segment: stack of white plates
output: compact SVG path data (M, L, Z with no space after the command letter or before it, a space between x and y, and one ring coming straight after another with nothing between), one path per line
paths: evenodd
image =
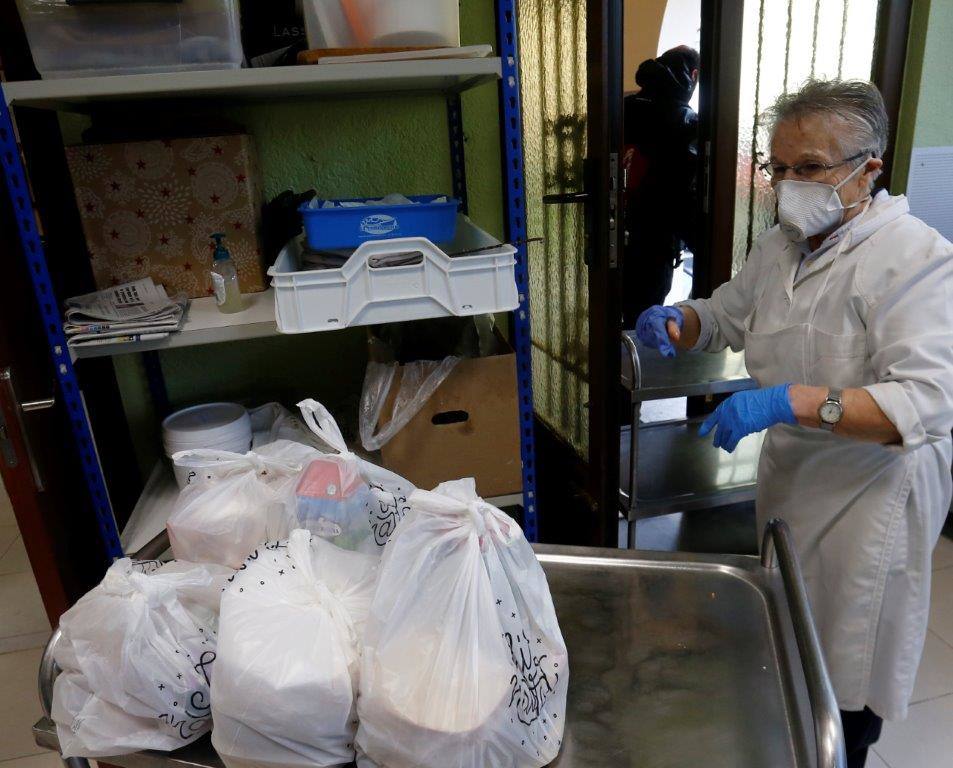
M162 426L164 451L169 458L178 452L205 449L225 451L242 454L250 450L252 442L252 428L249 414L242 405L231 403L212 403L191 407L177 412L164 419ZM175 467L176 480L181 488L187 484L187 468Z

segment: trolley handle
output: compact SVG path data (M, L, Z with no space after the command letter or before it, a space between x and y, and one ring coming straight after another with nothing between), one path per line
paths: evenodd
M632 337L627 332L623 331L622 336L623 347L629 355L629 363L631 367L632 385L632 391L634 392L642 388L642 378L641 363L636 343Z
M794 630L808 690L814 723L818 768L847 768L844 737L839 710L824 658L818 634L811 612L802 572L789 527L782 519L770 520L765 530L761 555L761 565L768 569L780 569L788 602L791 608Z
M41 660L38 673L38 689L41 706L45 717L50 720L54 685L57 676L62 672L54 660L54 650L62 635L62 630L58 625L45 647ZM136 560L155 560L170 546L168 532L164 530L131 557ZM64 760L70 768L91 768L88 759L75 757Z
M637 501L637 474L639 454L638 432L640 424L641 399L635 394L642 388L642 376L640 356L635 341L627 332L623 331L622 340L623 368L628 365L628 371L623 371L622 380L623 386L627 385L625 379L627 372L631 377L630 405L631 404L629 445L629 480L628 489L620 488L619 498L622 511L628 517L636 507ZM624 358L627 352L628 358Z

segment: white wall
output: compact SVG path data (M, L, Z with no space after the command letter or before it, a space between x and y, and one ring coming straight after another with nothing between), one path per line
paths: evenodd
M624 0L624 54L623 89L626 93L638 90L634 79L636 70L641 62L679 45L688 45L700 51L700 22L701 0ZM692 105L697 109L697 91Z
M623 89L626 93L638 90L634 80L636 70L641 62L649 58L653 58L658 54L659 34L662 26L667 0L624 0L624 54Z

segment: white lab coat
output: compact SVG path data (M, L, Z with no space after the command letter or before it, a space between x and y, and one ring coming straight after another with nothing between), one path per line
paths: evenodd
M930 596L931 556L950 505L953 414L953 245L910 213L906 199L881 192L834 246L797 270L802 254L775 226L758 239L740 273L706 300L686 302L698 312L703 327L697 350L745 349L747 369L762 387L789 382L828 387L864 387L898 429L903 445L884 447L801 426L777 425L768 431L760 459L757 504L759 531L770 517L780 516L790 524L802 564L812 606L839 705L844 710L861 710L865 705L887 720L905 718L926 634Z

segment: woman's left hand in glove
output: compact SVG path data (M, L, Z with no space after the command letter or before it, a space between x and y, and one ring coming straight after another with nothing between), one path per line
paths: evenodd
M785 384L774 387L738 392L720 404L716 409L705 421L699 431L700 436L705 437L714 430L715 434L713 444L731 453L735 450L740 440L750 434L762 431L776 424L797 424L790 397L791 384Z

